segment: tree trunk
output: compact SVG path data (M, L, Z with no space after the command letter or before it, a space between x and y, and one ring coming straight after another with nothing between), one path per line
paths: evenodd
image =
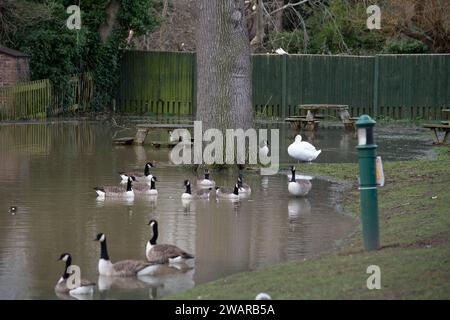
M214 128L220 129L225 136L225 129L235 129L239 128L246 129L252 126L253 117L251 79L251 71L250 48L244 12L244 0L199 0L199 23L197 39L197 119L203 121L203 129Z
M283 30L283 16L284 10L280 9L281 8L284 6L284 0L276 0L276 9L278 9L280 10L276 12L275 17L275 26L276 32L282 32Z

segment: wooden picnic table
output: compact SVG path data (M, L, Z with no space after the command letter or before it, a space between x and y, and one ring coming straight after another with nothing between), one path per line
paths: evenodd
M349 105L333 104L303 104L299 106L299 109L308 111L306 117L294 117L286 118L285 121L290 122L291 126L300 128L303 127L307 131L312 131L317 129L319 124L317 112L321 110L336 110L339 114L340 119L343 123L346 130L355 130L355 119L357 120L357 118L352 118L349 113Z
M424 124L423 127L431 130L433 138L433 143L439 145L446 143L448 139L449 134L450 130L450 126L447 122L447 124ZM438 131L445 131L444 136L442 140L440 140L438 135Z
M119 144L130 144L132 143L136 145L141 145L144 143L145 139L150 131L165 130L169 132L170 131L178 129L191 129L194 127L193 124L136 124L137 131L135 137L128 137L116 139L115 138L114 143ZM157 142L156 145L161 146L165 143L161 142ZM171 145L168 141L166 145Z

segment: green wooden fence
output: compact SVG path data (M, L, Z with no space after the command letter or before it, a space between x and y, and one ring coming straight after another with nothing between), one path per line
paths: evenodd
M121 77L116 100L116 111L138 113L167 114L188 115L193 113L193 92L195 55L191 53L161 52L127 51L124 56L121 68Z
M450 54L440 55L392 55L358 56L302 55L253 55L253 101L255 113L271 116L280 117L300 114L298 104L348 104L353 117L367 112L373 116L397 119L441 119L441 109L450 107ZM120 83L117 98L118 111L138 113L173 114L184 115L193 113L195 102L195 54L189 53L127 51L123 59ZM337 117L335 112L331 111L325 115Z
M45 79L46 80L40 80L23 83L8 87L0 87L0 120L9 120L45 118L47 109L51 102L51 88L49 80Z
M69 82L70 89L66 94L70 95L72 102L68 108L64 109L61 105L61 101L65 100L63 96L55 93L49 80L48 79L26 82L6 87L0 87L0 121L5 120L38 119L45 118L50 115L59 115L67 112L82 111L86 111L89 109L94 87L92 77L89 73L78 76L74 76Z

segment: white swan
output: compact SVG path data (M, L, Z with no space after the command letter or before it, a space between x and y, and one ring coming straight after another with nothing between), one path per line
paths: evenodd
M321 151L322 150L316 150L316 148L311 144L307 142L302 141L302 139L301 135L297 135L294 142L288 148L288 153L291 157L296 159L300 161L309 162L313 161L314 160L320 155Z

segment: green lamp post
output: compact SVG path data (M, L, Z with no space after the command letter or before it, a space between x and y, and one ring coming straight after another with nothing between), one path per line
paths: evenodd
M360 173L360 194L361 218L363 231L364 247L367 251L375 250L379 249L379 233L378 210L377 188L376 169L376 151L377 147L374 143L373 127L376 123L369 115L362 115L356 123L358 131L358 144L357 148L358 152Z

